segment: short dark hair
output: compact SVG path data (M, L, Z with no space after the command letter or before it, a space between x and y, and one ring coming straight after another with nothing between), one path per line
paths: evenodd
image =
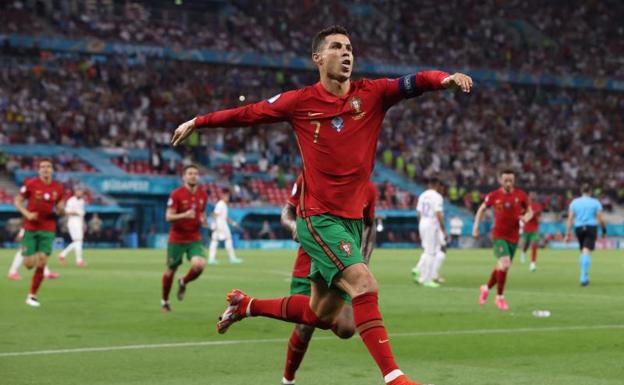
M427 179L427 181L428 185L433 186L442 186L442 181L437 177L431 177Z
M231 192L229 188L224 188L221 190L222 194L230 194Z
M344 35L348 37L348 31L343 27L339 25L334 25L323 29L318 32L313 39L312 44L312 53L318 52L319 49L322 44L327 36L335 34L340 34Z
M52 159L53 158L46 157L42 157L44 158L40 158L37 163L37 167L38 167L42 164L40 163L46 162L50 163L53 167L54 163Z
M510 167L502 167L499 172L499 176L501 176L504 174L510 174L515 175L516 173L514 169Z
M188 169L195 169L199 171L199 167L197 165L193 164L190 164L183 167L183 174L185 174Z
M583 183L581 187L581 193L586 194L590 194L592 192L592 188L590 184L588 183Z

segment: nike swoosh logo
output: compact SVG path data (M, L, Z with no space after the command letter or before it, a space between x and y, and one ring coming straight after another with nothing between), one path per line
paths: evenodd
M383 340L379 339L378 342L381 344L388 342L388 339Z
M321 112L308 112L308 116L318 116L324 114Z

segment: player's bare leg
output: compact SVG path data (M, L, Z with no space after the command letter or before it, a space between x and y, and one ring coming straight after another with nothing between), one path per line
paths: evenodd
M191 258L191 266L189 270L186 275L178 280L178 287L177 296L178 300L182 301L185 296L186 287L188 283L198 278L202 273L204 269L206 262L204 258L200 256L195 256Z

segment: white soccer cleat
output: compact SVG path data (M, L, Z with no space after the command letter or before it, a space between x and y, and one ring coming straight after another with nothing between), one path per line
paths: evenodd
M25 303L30 306L33 307L39 307L41 306L40 303L35 296L29 295L26 300Z

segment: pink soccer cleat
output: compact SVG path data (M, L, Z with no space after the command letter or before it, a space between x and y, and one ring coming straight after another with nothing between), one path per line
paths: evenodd
M11 280L18 281L22 279L22 277L16 272L12 272L7 275L7 278Z
M58 260L61 265L64 265L65 263L65 256L63 254L59 254L58 256Z
M217 326L217 330L219 334L224 334L233 323L239 321L248 316L247 311L248 304L254 299L238 289L234 289L227 295L226 300L229 304L219 319Z
M76 264L78 267L87 267L87 265L86 261L82 260L79 261L77 261Z
M489 294L489 290L487 286L488 285L481 285L480 288L479 304L482 306L485 304L488 298Z
M509 307L504 297L497 297L495 301L496 306L502 311L506 311L509 310Z
M45 279L51 280L55 279L60 278L60 274L55 272L51 272L51 270L49 273L45 275Z

